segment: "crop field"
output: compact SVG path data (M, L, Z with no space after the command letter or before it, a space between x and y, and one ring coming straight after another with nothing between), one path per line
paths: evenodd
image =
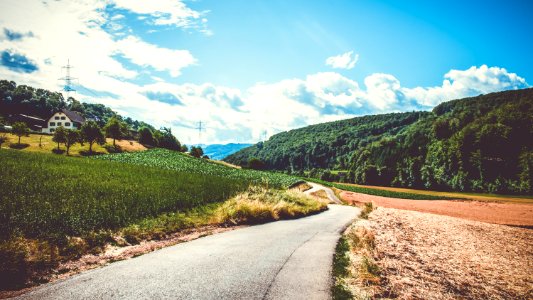
M300 179L280 173L276 173L245 169L238 169L229 167L203 159L193 159L189 156L178 152L162 149L153 149L148 151L113 154L93 157L95 159L112 161L130 164L154 167L182 172L192 173L210 176L217 176L239 180L257 184L267 184L273 187L280 188L286 188L295 184L301 181Z
M329 182L317 179L307 179L307 180L325 185L326 186L332 187L343 190L352 192L365 194L385 197L392 198L408 199L417 200L464 200L464 197L449 197L427 193L416 193L404 192L389 190L369 188L350 184L344 184Z
M109 159L84 159L3 149L0 153L0 222L0 239L8 239L14 235L20 234L26 237L47 238L64 235L77 235L96 230L117 228L129 225L143 218L156 216L164 212L179 211L199 206L204 204L226 200L237 193L247 189L249 185L268 181L271 186L281 187L290 185L299 180L285 175L234 169L164 150L155 150L143 152L147 155L114 155ZM123 163L130 161L137 163Z

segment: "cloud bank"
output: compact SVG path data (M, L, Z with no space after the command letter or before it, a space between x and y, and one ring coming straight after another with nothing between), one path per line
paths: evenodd
M148 42L126 30L110 25L123 19L124 15L108 12L109 6L141 16L140 22L151 22L155 26L171 26L181 28L192 28L202 34L205 27L195 27L195 22L206 23L203 13L192 10L181 1L121 1L117 0L27 1L3 0L0 6L0 40L0 78L55 91L61 90L61 84L57 79L63 75L61 69L68 57L75 66L74 75L79 78L77 98L86 102L101 103L109 106L121 114L159 126L171 127L179 139L186 143L256 142L260 140L264 132L269 136L278 132L317 123L370 114L426 109L444 101L497 91L529 87L525 79L500 67L474 66L464 70L451 70L445 74L441 85L420 87L405 87L393 74L373 73L360 82L335 72L319 72L298 78L291 78L268 83L257 83L247 88L240 89L212 84L173 83L172 79L180 77L184 69L198 66L198 59L187 49L166 48ZM352 69L359 57L351 51L327 59L326 64L334 68ZM199 120L207 123L207 130L200 141L194 128Z

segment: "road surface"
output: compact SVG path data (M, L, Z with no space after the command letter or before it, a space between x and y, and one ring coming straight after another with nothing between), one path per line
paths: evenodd
M335 194L331 189L319 184L311 182L307 182L308 184L312 186L312 188L304 192L306 194L310 195L310 194L320 190L324 190L326 193L328 197L333 203L342 204L342 202Z
M113 263L105 267L89 271L62 281L44 285L29 293L18 297L22 299L330 299L330 294L332 257L336 243L343 228L359 214L359 209L350 206L330 205L329 210L312 216L293 220L279 221L245 228L209 236L185 243L166 248L132 259Z

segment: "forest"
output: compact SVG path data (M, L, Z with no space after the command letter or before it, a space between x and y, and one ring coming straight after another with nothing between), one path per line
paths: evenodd
M152 131L156 130L153 126L141 121L134 120L128 117L125 118L119 115L110 108L101 104L83 103L72 97L65 99L62 93L58 92L54 92L40 88L36 88L26 85L17 85L14 81L0 80L0 116L7 119L9 115L23 114L38 117L43 119L47 119L55 112L62 109L66 109L78 112L86 118L95 120L101 128L113 117L115 117L126 123L128 127L136 131L143 127L149 128Z
M490 193L533 194L533 88L495 93L441 103L430 112L409 112L367 116L315 125L276 134L267 141L244 149L227 157L225 161L247 167L250 162L262 161L263 168L319 178L324 180L373 185Z

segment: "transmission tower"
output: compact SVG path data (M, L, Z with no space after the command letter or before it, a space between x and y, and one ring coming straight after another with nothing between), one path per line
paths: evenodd
M202 121L199 121L198 124L198 126L194 129L198 130L198 136L199 140L198 145L202 144L201 143L201 135L202 131L205 131L205 126Z
M68 58L67 65L62 67L62 69L65 69L65 76L58 79L64 81L63 91L67 92L66 93L66 100L68 100L70 96L70 93L76 91L73 87L73 80L74 80L78 78L71 77L71 69L73 68L70 64L69 60Z

